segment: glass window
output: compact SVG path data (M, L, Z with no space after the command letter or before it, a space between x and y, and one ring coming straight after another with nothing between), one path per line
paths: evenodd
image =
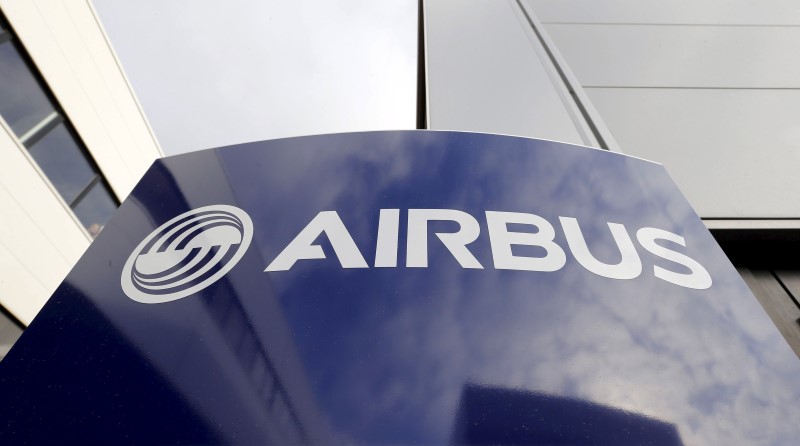
M54 111L54 107L40 86L15 47L11 42L0 43L0 113L18 137L22 135L44 119Z
M93 238L96 237L110 218L117 206L108 189L103 182L98 181L82 199L75 205L73 209L78 218Z
M57 126L38 141L29 149L32 156L68 204L72 203L94 178L96 173L81 151L78 145L63 123Z
M35 161L93 238L99 233L117 207L117 202L82 143L56 102L48 95L49 91L36 70L24 56L25 52L5 22L0 11L0 115L8 124Z

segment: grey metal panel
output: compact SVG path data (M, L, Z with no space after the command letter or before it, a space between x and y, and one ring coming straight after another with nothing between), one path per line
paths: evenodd
M792 294L794 301L795 307L797 307L797 303L800 302L800 270L794 269L796 270L778 270L774 272L788 292ZM800 307L798 307L794 313L796 317L794 321L800 331Z
M618 23L645 23L722 24L745 25L749 24L770 25L800 25L800 3L794 0L772 0L764 1L742 0L705 0L701 1L681 0L524 0L533 7L542 22Z
M739 273L745 281L796 354L800 357L800 326L797 321L800 317L800 310L772 272L764 270L752 270L744 268L738 268ZM790 276L796 282L798 278L798 271L787 272L783 274Z
M619 145L586 94L577 78L571 70L551 38L531 7L525 3L517 0L517 4L521 7L530 25L539 39L539 42L545 50L551 63L559 73L562 83L570 93L572 101L576 104L580 111L583 119L589 127L592 134L597 144L589 144L594 146L621 153Z
M465 130L527 136L579 144L593 144L583 121L520 9L513 1L484 0L465 2L454 0L431 0L426 2L426 48L429 125L433 129Z
M545 26L548 33L584 87L598 86L633 87L702 87L729 88L800 88L800 60L796 56L800 39L800 27L663 26L643 25L571 25L551 24Z
M800 127L797 120L800 115L800 90L702 90L664 89L617 89L587 88L587 93L611 130L625 153L649 159L663 163L702 218L787 218L800 216L800 177L797 173L800 165Z

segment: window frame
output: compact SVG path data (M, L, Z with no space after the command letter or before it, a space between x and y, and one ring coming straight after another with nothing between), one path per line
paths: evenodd
M94 159L60 103L50 88L2 11L0 9L0 45L12 45L30 72L33 79L42 92L53 105L54 111L21 135L17 135L9 126L11 133L26 150L32 162L36 163L30 153L31 148L40 140L62 124L76 144L81 154L88 163L94 172L94 176L69 203L54 186L53 188L57 195L71 211L83 230L93 238L97 236L89 231L88 222L83 222L74 210L96 187L104 188L117 208L122 204L100 167ZM44 177L49 178L40 167L39 169Z

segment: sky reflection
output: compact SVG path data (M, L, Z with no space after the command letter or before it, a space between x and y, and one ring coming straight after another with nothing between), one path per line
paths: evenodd
M290 271L270 274L291 325L301 327L294 336L322 406L329 407L334 426L360 440L379 442L389 436L400 441L444 441L465 381L533 390L588 400L675 423L686 443L723 444L738 441L776 443L789 442L794 429L788 421L800 392L789 376L799 370L797 360L660 165L586 149L517 139L445 133L335 136L299 156L289 147L270 155L270 165L256 163L231 149L221 160L231 177L240 199L271 221L271 232L259 233L268 257L274 256L319 210L337 210L370 264L379 208L447 208L465 210L480 220L483 234L470 248L486 270L462 270L436 239L431 237L429 269L341 270L324 236L320 240L330 259L300 262ZM638 279L618 281L588 273L568 254L568 264L556 274L493 270L483 210L532 212L557 225L557 216L577 217L593 255L611 264L620 259L605 222L623 222L632 238L639 227L652 226L685 236L687 253L707 268L715 282L711 290L689 290L654 278L653 267L680 268L637 247L644 267ZM236 183L258 175L263 182L257 191ZM404 265L405 215L401 216L400 265ZM567 247L559 227L556 242ZM281 219L268 216L283 209Z

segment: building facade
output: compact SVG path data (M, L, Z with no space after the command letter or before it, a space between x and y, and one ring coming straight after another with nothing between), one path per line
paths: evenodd
M728 254L795 352L800 354L800 270L792 255L800 233L800 179L794 174L800 140L800 65L791 57L800 37L800 10L790 1L755 6L747 2L681 2L513 0L429 0L419 2L417 27L403 35L415 52L416 67L400 74L416 81L416 115L399 117L395 129L416 121L418 128L498 133L554 140L611 150L662 162ZM8 339L29 323L96 234L113 205L124 199L147 168L162 152L145 116L176 105L162 93L161 104L135 99L150 96L146 91L133 91L148 70L125 50L135 37L114 26L120 19L108 2L3 1L2 60L0 159L0 181L4 211L0 236L0 303L6 311ZM289 116L300 116L297 102L265 103ZM58 139L58 156L49 158L36 148ZM351 125L315 128L307 133L354 130ZM347 116L356 112L344 106L318 113ZM298 54L285 54L277 64L290 64ZM197 122L198 133L214 124L212 115L207 123ZM261 135L262 139L288 136L277 131ZM69 160L59 158L69 149L75 155ZM242 142L233 133L227 143ZM171 88L166 75L163 92Z
M129 192L146 169L161 153L90 4L83 2L27 2L9 1L0 4L3 16L0 43L0 109L0 185L3 213L0 241L0 304L4 309L0 355L5 353L23 326L28 324L90 243L117 205Z

